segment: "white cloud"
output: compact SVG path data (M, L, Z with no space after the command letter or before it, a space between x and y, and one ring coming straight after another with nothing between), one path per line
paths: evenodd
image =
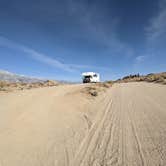
M4 46L6 47L15 49L23 52L27 54L26 55L37 61L41 62L50 66L61 69L65 71L71 72L75 72L77 70L72 69L69 65L61 63L61 62L57 60L46 55L32 49L22 45L16 43L6 38L2 37L0 37L0 46Z
M79 70L80 69L90 69L99 70L106 71L110 72L111 69L107 67L101 67L103 66L99 67L101 66L94 66L86 65L72 64L67 64L70 66L72 67L70 68L74 67L74 68Z
M80 69L90 69L105 70L109 71L109 68L103 67L93 66L85 65L73 64L69 64L63 63L54 58L50 57L35 50L20 44L14 42L4 37L0 36L0 46L2 46L18 50L24 52L25 54L26 55L37 61L47 65L53 67L69 72L80 72Z
M159 60L158 56L161 56L163 51L165 48L164 44L166 40L166 0L159 0L158 3L158 12L149 20L148 24L145 28L145 32L146 38L145 37L146 43L143 55L135 57L135 64L133 64L138 66L144 64L146 67L146 63L147 63L155 59L156 59L157 62ZM148 60L150 61L147 61Z
M140 55L142 56L138 56L135 58L136 62L136 63L140 63L144 61L146 57L147 56Z
M120 40L118 37L117 27L119 26L120 18L114 16L111 12L110 8L106 4L102 7L100 6L104 4L100 2L102 1L97 1L91 5L87 1L69 0L60 0L62 1L56 0L52 1L48 4L47 1L41 0L40 3L34 1L33 6L27 1L20 4L13 3L14 13L25 17L25 19L31 20L35 25L39 22L45 25L50 24L56 25L61 27L61 23L64 22L67 27L63 34L66 38L69 37L75 39L86 39L87 41L94 42L93 44L99 45L103 48L105 48L104 53L115 56L117 55L131 57L134 53L134 49L129 46L126 42ZM23 8L21 6L27 6ZM59 23L59 19L62 20Z
M166 0L160 0L159 7L159 13L150 20L150 25L145 29L147 33L147 36L148 42L152 42L158 39L161 39L159 38L164 36L162 35L166 36Z
M84 28L84 34L80 33L81 37L83 37L91 40L91 39L96 43L100 45L105 47L105 52L109 54L114 56L118 55L122 56L130 57L134 55L134 49L132 48L126 43L118 39L117 35L117 31L119 24L120 21L118 17L114 17L109 14L109 18L108 15L107 11L108 9L110 13L110 9L105 7L103 11L99 8L101 4L97 2L96 3L96 4L90 7L84 1L80 1L70 0L69 3L69 8L73 10L69 11L73 14L72 15L77 17L76 19L78 20L80 25Z

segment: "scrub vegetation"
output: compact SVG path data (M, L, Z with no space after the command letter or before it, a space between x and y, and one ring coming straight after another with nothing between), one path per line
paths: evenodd
M115 81L107 81L107 83L120 83L135 82L151 82L155 83L166 84L166 72L161 72L163 73L152 73L145 75L136 74L134 75L130 75L126 76L121 79L119 79Z

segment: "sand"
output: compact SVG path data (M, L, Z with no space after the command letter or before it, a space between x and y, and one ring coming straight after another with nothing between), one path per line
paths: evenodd
M84 88L90 85L66 85L54 87L50 87L4 93L0 93L0 166L73 166L107 166L111 165L116 166L139 166L146 165L153 166L166 166L166 86L164 85L149 83L123 83L116 84L102 92L98 96L94 97L84 93Z

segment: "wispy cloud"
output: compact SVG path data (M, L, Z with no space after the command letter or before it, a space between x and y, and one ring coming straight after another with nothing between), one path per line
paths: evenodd
M29 48L25 46L14 42L6 38L2 37L0 37L0 46L4 46L10 48L12 48L23 52L28 56L35 60L43 63L53 67L58 68L65 71L72 72L76 72L76 70L71 68L69 65L62 63L54 58L52 58L33 49Z
M96 1L89 4L89 1L67 0L56 0L48 2L43 0L39 3L34 1L32 6L27 0L27 2L13 3L14 7L14 13L20 16L24 16L27 19L32 21L35 26L39 22L43 24L47 24L56 25L56 27L60 26L63 21L67 27L63 34L66 38L66 42L69 38L77 39L79 38L84 40L86 37L86 40L92 42L92 44L100 45L100 46L105 48L104 52L112 56L117 56L117 55L125 57L125 56L130 57L134 54L134 50L130 46L130 45L123 41L118 38L118 34L117 30L120 22L120 18L111 13L110 6L105 4L102 8L103 3L100 1ZM21 6L27 6L24 8ZM62 20L59 23L59 19Z
M158 3L158 9L156 13L153 17L151 17L146 27L145 28L145 40L146 42L144 51L142 55L136 57L135 60L134 66L136 66L142 68L142 65L147 68L147 63L149 63L155 59L156 59L156 64L158 61L158 64L160 60L159 56L162 57L163 51L165 48L164 43L166 39L166 0L159 0Z
M159 6L159 13L150 20L150 25L147 27L145 29L147 33L147 36L148 42L153 42L161 37L163 37L163 35L166 36L166 0L160 0L159 3L160 1Z
M105 47L105 52L106 52L111 55L115 56L117 55L130 57L134 54L134 50L126 43L118 39L117 34L117 30L120 22L119 18L114 16L113 18L109 12L109 19L108 16L108 10L110 13L110 9L105 6L105 10L101 10L101 8L99 8L101 4L96 2L97 3L92 5L94 6L89 7L84 1L80 2L82 1L69 0L69 6L68 4L70 10L69 11L70 14L76 16L82 28L83 26L84 28L84 34L81 33L82 37L86 37L89 39L91 39L100 45Z
M0 46L2 46L18 50L25 53L26 56L30 57L35 60L42 63L47 65L53 67L60 69L64 71L71 72L80 72L80 69L90 69L105 70L109 71L109 68L103 67L93 66L87 65L73 64L69 64L63 63L56 59L48 56L35 50L20 44L14 42L4 37L0 36Z
M137 56L135 59L136 63L140 63L144 61L146 57L145 55L139 55L141 56Z
M73 64L67 64L72 67L70 68L74 67L76 69L81 70L79 69L83 70L86 69L90 69L99 70L106 71L110 72L111 68L107 67L94 66L86 65Z

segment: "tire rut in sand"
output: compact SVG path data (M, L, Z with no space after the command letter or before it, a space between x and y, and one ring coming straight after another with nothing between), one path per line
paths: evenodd
M134 136L134 138L136 142L136 147L138 151L138 155L140 156L141 162L141 166L146 166L147 164L145 159L144 154L142 150L142 146L137 132L136 127L135 121L133 119L131 115L130 111L128 111L129 119L131 123L132 132ZM135 107L133 107L133 103L131 102L130 104L129 102L130 108L129 110L131 110Z
M87 166L85 165L90 166L97 165L97 163L103 163L106 155L107 146L109 142L111 135L112 126L107 124L109 123L107 122L111 122L114 117L112 111L110 114L110 109L112 106L112 102L111 100L107 103L106 108L103 117L100 118L100 120L93 124L89 132L86 136L79 148L77 153L76 154L74 159L71 163L70 165L73 166L78 166L80 165Z
M146 154L145 159L148 161L147 166L148 164L153 165L165 165L166 163L164 150L165 145L162 140L164 140L165 136L163 132L164 132L164 129L162 125L162 118L160 117L159 119L159 114L156 114L160 112L160 109L158 108L156 113L155 111L150 109L150 105L151 107L153 104L153 108L156 108L156 103L151 101L147 96L145 96L143 101L141 98L142 106L143 104L142 110L140 113L140 118L142 119L143 123L140 127L142 126L143 134L141 142L143 147L150 147L147 149L148 148L144 148L145 154ZM155 135L159 135L156 137L158 138L157 140ZM133 103L133 105L136 105L136 103ZM136 122L138 123L138 119ZM139 128L138 130L140 130ZM161 112L160 114L161 115ZM146 139L147 138L149 139Z

